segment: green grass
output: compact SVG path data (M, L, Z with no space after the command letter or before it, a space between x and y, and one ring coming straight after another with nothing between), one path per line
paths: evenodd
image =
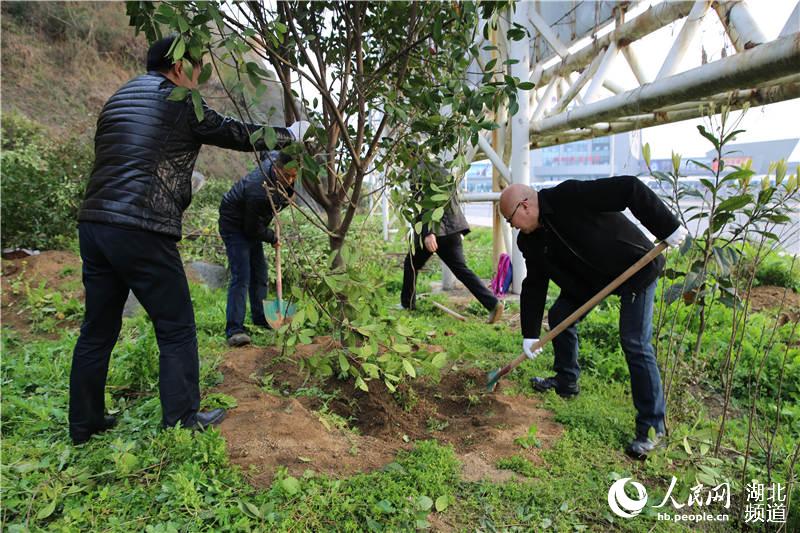
M646 484L650 498L661 500L673 475L679 479L683 496L704 467L736 482L743 466L737 458L726 458L718 463L693 439L687 455L682 438L705 440L717 423L704 404L687 390L683 410L671 413L673 438L666 451L646 463L632 462L621 452L633 435L634 415L625 363L617 341L618 303L613 298L593 311L581 325L581 395L568 401L549 392L542 400L564 430L551 447L537 449L542 462L535 464L517 455L501 458L496 466L516 472L520 478L506 483L460 482L458 460L452 449L434 441L420 441L381 470L339 479L312 473L295 478L280 470L269 490L254 489L228 460L224 440L215 429L199 435L178 429L160 431L157 347L149 319L143 313L126 320L109 369L107 408L121 418L118 427L80 447L70 446L66 428L69 365L77 329L48 329L58 338L25 340L8 328L3 329L2 404L2 529L9 531L366 531L404 531L428 527L440 518L460 531L528 531L689 530L681 525L657 521L650 510L629 521L611 515L606 501L608 488L615 479L629 476ZM417 312L403 314L403 320L416 330L434 333L427 341L442 346L455 367L475 366L487 372L518 356L522 336L503 325L488 325L476 320L460 324L421 299ZM233 406L235 398L207 392L223 378L216 368L227 348L224 342L225 291L191 285L200 347L203 406ZM724 446L738 450L745 449L747 429L743 382L759 361L756 345L744 353L734 392L735 416L729 421ZM782 403L783 423L775 437L774 473L780 480L799 434L797 402ZM532 396L529 378L550 373L553 349L548 346L537 360L520 365L504 382L504 392ZM401 271L383 268L385 308L397 301ZM766 358L768 380L776 381L775 364L790 338L786 325L777 332L776 355ZM709 347L724 341L726 310L715 307L710 319L715 328L708 338ZM765 456L756 449L746 475L763 478ZM756 339L766 318L757 314L748 324L748 339ZM699 367L711 371L704 381L712 390L718 386L714 359ZM481 265L492 252L487 246L470 252L470 260ZM261 384L266 391L281 390L281 375L271 375ZM296 392L330 402L332 395L310 387ZM258 345L274 344L274 333L257 331L253 341ZM767 421L775 418L768 401L757 407ZM536 447L536 430L517 440ZM48 313L35 315L36 327L47 325ZM347 425L347 421L330 416L326 419L331 426ZM793 384L788 373L782 389L791 391ZM35 305L41 295L33 291L27 303ZM401 404L413 405L417 398L399 397ZM723 530L706 523L705 530Z

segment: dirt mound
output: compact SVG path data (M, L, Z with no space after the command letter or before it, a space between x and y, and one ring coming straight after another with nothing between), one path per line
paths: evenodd
M2 322L4 326L10 326L22 334L28 334L30 329L30 317L24 306L26 294L28 290L37 288L43 284L48 291L59 292L65 299L72 298L84 299L81 281L81 262L79 257L72 253L63 251L46 251L35 255L2 260ZM73 319L60 322L66 326L77 326L80 322Z
M378 382L373 384L369 393L353 388L352 383L334 379L320 382L301 372L295 362L281 359L279 349L250 347L229 352L220 368L226 378L218 390L236 397L239 403L221 426L232 461L242 467L254 484L262 486L271 483L276 467L284 466L296 476L308 469L339 476L376 469L392 461L398 450L410 448L415 440L433 439L452 445L462 464L462 477L469 481L484 479L503 481L516 477L512 472L495 468L498 459L518 454L537 463L539 450L550 445L562 431L550 412L539 408L534 399L485 393L485 374L477 369L448 371L437 385L429 380L418 380L411 386L402 386L394 395ZM302 349L299 357L331 348L331 341L324 338ZM514 440L527 437L532 424L536 426L535 437L522 446Z
M800 295L791 289L773 286L758 286L751 289L749 297L750 304L753 311L765 311L781 309L781 313L778 319L781 326L788 322L796 322L800 320Z

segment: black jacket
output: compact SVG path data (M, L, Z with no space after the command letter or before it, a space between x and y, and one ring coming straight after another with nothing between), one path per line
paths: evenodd
M470 228L461 208L456 196L455 192L446 205L442 217L439 221L423 225L421 233L421 237L425 237L430 234L434 234L440 237L459 233L465 235L470 232ZM417 168L417 172L427 172L439 175L439 181L445 184L451 179L450 174L441 164L432 162L421 162Z
M516 241L525 258L527 270L520 297L522 334L524 338L539 338L549 280L560 286L562 295L580 304L584 303L653 248L653 244L622 212L627 208L654 235L662 241L679 227L678 220L652 190L632 175L587 181L568 180L555 187L538 191L540 227L529 234L520 233ZM636 291L645 288L659 277L665 263L663 256L659 256L617 289Z
M191 175L201 144L209 144L242 151L267 149L262 139L251 145L249 137L260 125L243 123L220 115L203 103L204 119L198 122L190 98L183 101L168 101L169 96L176 85L158 72L150 72L133 79L118 90L105 104L98 119L95 141L95 162L78 217L79 221L97 222L152 231L181 239L181 215L191 202ZM294 137L286 128L276 127L279 147L291 143Z
M224 195L219 208L219 228L220 234L227 234L235 232L240 232L248 238L274 244L276 240L274 232L268 227L273 218L273 204L276 212L288 205L287 197L291 197L294 190L290 187L283 191L276 187L276 181L271 162L267 160L260 163L263 171L257 168L239 181ZM272 205L268 199L265 184L271 189Z

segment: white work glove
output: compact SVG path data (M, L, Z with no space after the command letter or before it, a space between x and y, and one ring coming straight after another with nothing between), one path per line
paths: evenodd
M684 227L679 225L678 227L670 236L666 237L665 241L669 246L676 247L680 247L684 241L687 235L688 231Z
M310 126L310 122L303 120L294 122L288 129L294 137L295 141L302 141L305 134Z
M531 351L531 347L539 341L539 339L523 339L523 350L525 354L529 359L533 360L541 353L542 349L541 347L534 351Z

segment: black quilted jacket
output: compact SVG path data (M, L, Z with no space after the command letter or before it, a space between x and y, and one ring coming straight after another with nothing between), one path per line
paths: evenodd
M248 136L262 125L243 123L229 117L222 116L203 103L204 119L198 122L190 100L171 101L167 99L176 85L158 72L149 72L130 81L117 91L105 104L98 119L95 141L95 162L78 217L79 221L97 222L152 231L181 239L181 215L191 202L191 176L201 145L206 144L242 151L267 149L261 139L252 146ZM279 147L291 143L294 137L286 128L276 127Z

